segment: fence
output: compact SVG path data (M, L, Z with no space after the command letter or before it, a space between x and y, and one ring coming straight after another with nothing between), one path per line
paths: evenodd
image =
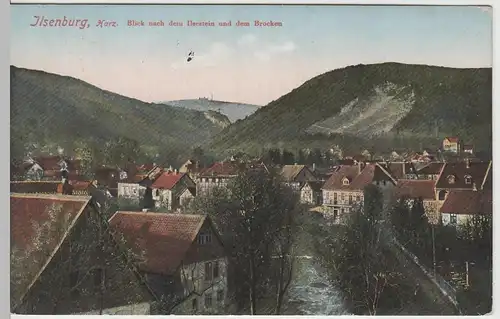
M409 251L394 238L393 239L394 244L409 258L414 261L414 262L423 272L438 288L444 296L448 298L451 303L453 304L460 314L462 314L456 296L456 289L449 284L441 275L432 273L419 261L418 257Z

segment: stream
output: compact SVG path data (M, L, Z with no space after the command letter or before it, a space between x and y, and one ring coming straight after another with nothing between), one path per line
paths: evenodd
M340 293L328 280L324 269L311 259L302 258L298 263L296 278L292 283L288 293L288 299L284 307L284 314L287 315L350 315L344 308L342 302L342 297Z

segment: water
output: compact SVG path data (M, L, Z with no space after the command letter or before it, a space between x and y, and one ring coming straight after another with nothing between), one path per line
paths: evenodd
M341 293L328 281L325 270L311 259L302 258L298 261L296 278L292 283L288 293L288 299L285 307L285 314L306 315L350 315L343 306Z

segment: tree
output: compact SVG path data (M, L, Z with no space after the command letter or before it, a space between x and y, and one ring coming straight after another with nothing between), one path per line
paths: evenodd
M193 201L192 209L201 213L209 213L222 236L223 241L226 245L232 277L233 297L240 310L249 306L251 314L256 314L259 309L258 300L267 295L271 289L275 291L276 301L275 313L280 313L284 296L291 282L291 272L293 265L293 241L295 234L295 215L300 211L299 198L291 189L283 185L277 172L268 173L261 170L250 170L237 177L229 184L227 189L218 189L205 198L199 197Z
M282 164L287 165L291 165L295 164L295 156L292 152L285 149L284 148L282 155Z
M365 190L363 207L356 209L348 216L345 227L327 226L324 238L316 243L316 249L323 265L328 272L330 278L347 296L347 302L354 314L365 314L376 315L380 309L393 307L394 302L402 302L398 296L400 296L401 275L397 270L397 266L381 240L381 232L380 223L382 216L382 194L375 186L370 185Z

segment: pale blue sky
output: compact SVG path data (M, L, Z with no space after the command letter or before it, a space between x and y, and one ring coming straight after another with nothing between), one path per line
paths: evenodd
M76 77L111 91L148 101L168 100L213 95L216 99L265 104L288 92L314 76L333 69L359 63L399 62L464 67L483 67L492 65L492 11L474 7L360 6L326 6L160 5L59 5L55 6L27 5L11 5L11 64ZM268 20L281 21L284 26L276 28L262 27L151 27L133 28L125 26L128 19L169 21L204 20L220 21L231 20ZM92 26L86 29L29 27L35 20L32 16L44 16L50 19L62 17L88 19ZM114 20L120 25L116 28L95 28L98 19ZM196 51L196 58L189 64L184 60L189 50Z

